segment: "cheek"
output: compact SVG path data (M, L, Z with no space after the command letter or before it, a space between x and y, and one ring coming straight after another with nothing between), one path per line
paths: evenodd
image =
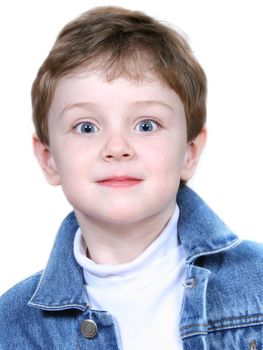
M144 147L144 158L145 162L151 169L151 171L155 171L156 174L162 174L162 177L174 176L175 177L180 176L180 174L184 161L186 149L183 143L175 144L177 143L170 141L172 142L164 142L153 145L149 148Z
M85 141L85 138L81 139L77 143L74 139L72 142L70 138L67 142L62 140L60 144L56 147L55 154L59 164L62 166L77 166L81 163L84 164L90 160L88 159L93 159L95 155L97 147L96 144Z
M59 150L59 152L54 151L54 156L61 179L62 185L66 186L72 182L82 179L81 173L89 173L90 168L94 162L94 147L87 147L84 145L73 145L75 146L64 144L63 147L63 151Z

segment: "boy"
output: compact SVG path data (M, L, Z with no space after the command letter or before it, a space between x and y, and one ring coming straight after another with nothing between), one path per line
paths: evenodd
M20 283L0 298L0 349L82 349L97 350L166 349L262 349L263 333L262 246L251 242L241 242L186 184L193 175L206 140L205 117L206 77L184 39L172 29L141 13L107 6L89 11L67 25L59 35L55 44L39 71L32 88L33 115L36 132L33 139L35 153L49 184L61 186L74 211L63 221L45 270Z

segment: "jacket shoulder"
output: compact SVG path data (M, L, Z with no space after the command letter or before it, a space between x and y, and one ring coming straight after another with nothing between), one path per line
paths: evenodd
M258 266L259 270L258 272L262 274L263 274L262 264L263 262L263 243L256 242L247 240L243 240L236 246L232 249L230 249L224 253L227 260L230 259L235 259L238 264L243 264L241 265L247 266L247 269Z
M201 266L206 267L212 271L212 273L215 269L217 273L221 271L228 270L232 270L232 271L236 269L240 271L242 266L247 270L253 269L258 266L258 272L263 274L263 243L256 242L245 240L241 240L239 243L232 247L223 251L209 255L199 257L197 261L197 265Z
M4 323L6 323L8 319L12 318L13 320L17 318L21 319L21 315L25 314L25 311L31 309L27 304L30 299L35 291L42 275L42 271L35 274L18 283L3 294L0 298L0 329L2 329Z
M222 252L208 256L203 257L196 264L211 271L207 291L207 309L212 319L218 319L222 313L221 317L241 315L256 315L263 314L263 244L250 241L242 241L236 246Z

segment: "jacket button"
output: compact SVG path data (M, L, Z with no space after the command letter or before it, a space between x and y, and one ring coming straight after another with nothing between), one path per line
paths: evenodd
M87 319L89 320L84 320L81 325L80 329L81 333L85 338L90 338L88 339L95 337L97 333L97 324L92 320Z

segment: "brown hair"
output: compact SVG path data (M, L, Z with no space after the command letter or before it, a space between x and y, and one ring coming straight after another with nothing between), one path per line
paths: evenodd
M200 132L205 123L206 115L206 77L204 71L196 60L189 46L185 40L178 32L141 12L129 10L117 7L99 7L86 12L65 26L60 33L51 51L39 70L32 87L32 97L33 119L37 135L43 144L49 144L48 127L48 114L58 79L82 67L91 70L101 70L109 81L122 75L130 79L141 80L147 78L147 73L154 73L162 81L175 90L183 102L187 120L187 136L189 141L195 138Z

